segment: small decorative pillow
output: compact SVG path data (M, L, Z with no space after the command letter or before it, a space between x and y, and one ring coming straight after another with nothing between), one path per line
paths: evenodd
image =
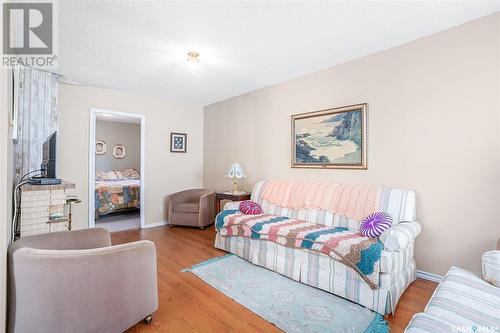
M96 173L95 180L100 181L105 181L118 180L118 178L116 175L114 171L96 171Z
M116 170L114 171L116 175L119 180L138 179L140 179L140 176L137 170L133 168L128 168L130 169Z
M392 217L388 214L381 212L377 212L368 216L361 222L360 227L360 232L364 237L378 238L383 232L391 227L392 223Z
M256 215L264 213L261 207L258 203L257 203L251 200L245 200L247 201L242 201L239 206L239 210L244 214L249 215Z

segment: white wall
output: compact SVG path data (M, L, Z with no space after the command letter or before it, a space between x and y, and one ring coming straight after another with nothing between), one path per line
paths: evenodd
M101 155L95 154L95 170L107 171L114 170L121 170L131 168L133 168L140 171L140 124L126 123L111 121L96 120L96 140L104 140L107 146L107 152ZM123 145L126 150L126 155L123 159L118 159L113 156L113 147L118 144Z
M479 271L482 251L494 249L500 230L498 207L500 200L500 104L499 100L500 60L500 14L495 14L447 31L369 56L220 102L205 108L204 133L204 186L229 190L231 182L223 177L231 162L240 161L249 178L245 181L247 191L257 180L270 178L377 184L415 189L417 193L417 215L424 228L416 243L416 258L418 269L443 275L452 264ZM294 169L290 168L290 115L358 103L369 103L368 170Z
M112 90L90 87L59 85L58 115L59 121L59 178L76 183L76 193L83 202L75 206L74 215L74 229L86 228L88 224L88 176L89 154L89 108L95 108L146 115L146 199L145 206L146 224L156 223L165 220L167 196L171 193L189 188L197 188L202 186L203 132L203 114L201 105L182 104L156 98L125 93ZM169 153L170 132L184 132L188 134L188 150L187 154Z

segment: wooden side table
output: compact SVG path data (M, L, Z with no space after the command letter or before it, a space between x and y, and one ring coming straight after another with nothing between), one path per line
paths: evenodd
M221 209L220 204L221 200L238 201L240 201L249 200L251 196L251 193L245 192L241 193L223 192L216 192L216 197L215 204L216 214L220 212Z

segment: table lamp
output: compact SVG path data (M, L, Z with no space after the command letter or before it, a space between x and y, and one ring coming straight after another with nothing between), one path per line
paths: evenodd
M240 164L235 162L230 167L227 172L226 177L231 178L233 178L233 189L232 193L236 194L237 193L241 193L238 189L237 181L236 179L246 178L246 175L243 169Z

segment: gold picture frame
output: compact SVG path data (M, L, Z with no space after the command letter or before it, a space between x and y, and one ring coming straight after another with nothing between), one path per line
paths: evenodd
M291 116L291 168L318 168L367 170L368 143L368 104L364 103L298 114Z

